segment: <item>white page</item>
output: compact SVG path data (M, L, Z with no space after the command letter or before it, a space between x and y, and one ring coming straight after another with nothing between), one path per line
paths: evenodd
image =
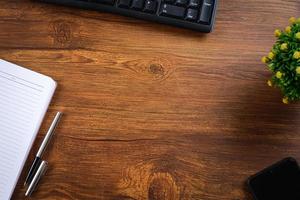
M15 187L30 150L52 97L57 83L48 77L13 64L0 59L0 200L10 199Z

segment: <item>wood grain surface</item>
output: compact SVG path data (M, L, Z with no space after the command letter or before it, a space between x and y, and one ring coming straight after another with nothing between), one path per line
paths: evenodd
M293 156L300 161L300 103L282 105L280 91L267 87L266 82L271 75L259 59L270 50L275 40L272 34L275 28L283 28L287 25L289 16L299 17L300 9L300 0L220 0L213 33L207 34L110 14L51 5L29 0L0 0L0 58L10 61L53 77L59 84L53 100L15 191L12 200L24 199L23 181L39 145L56 111L61 111L65 113L45 158L50 164L50 168L43 179L38 189L30 199L63 200L67 199L162 200L251 200L245 185L246 178L263 168L287 156Z

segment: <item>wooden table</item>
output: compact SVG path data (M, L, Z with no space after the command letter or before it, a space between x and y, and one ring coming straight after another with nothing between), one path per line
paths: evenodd
M279 0L220 0L214 33L207 34L95 11L87 11L45 4L28 0L2 0L0 4L0 57L7 60L53 77L59 84L45 121L38 136L14 194L13 199L24 199L24 190L22 183L39 145L56 111L64 111L65 115L57 131L46 158L50 164L50 168L32 199L62 200L66 199L165 200L169 199L232 200L251 199L246 189L245 181L250 175L288 155L300 160L300 103L285 105L281 103L282 96L278 90L270 88L265 84L270 74L260 59L263 55L267 54L275 40L272 34L275 28L284 28L288 23L288 18L300 14L300 2L296 0L283 1Z

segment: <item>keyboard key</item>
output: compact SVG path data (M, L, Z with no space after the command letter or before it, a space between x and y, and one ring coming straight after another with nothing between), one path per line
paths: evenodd
M146 0L145 4L144 11L150 13L155 13L157 9L157 2L152 0Z
M181 6L185 6L187 4L188 0L176 0L175 3L175 5Z
M144 0L133 0L132 3L131 8L135 9L136 10L142 10L144 6Z
M93 0L92 2L103 4L108 4L113 5L115 2L115 0Z
M189 8L188 10L187 8L187 11L185 19L191 21L196 21L198 16L198 10Z
M177 18L182 18L180 19L184 18L185 10L185 8L172 5L168 4L162 4L161 6L160 13L161 15L166 16Z
M211 0L204 0L203 3L200 16L199 18L199 22L204 23L209 23L212 13L213 9L213 1Z
M199 7L200 3L200 0L190 0L188 6L189 7L195 8Z
M131 3L131 0L119 0L118 3L118 7L125 8L129 8Z

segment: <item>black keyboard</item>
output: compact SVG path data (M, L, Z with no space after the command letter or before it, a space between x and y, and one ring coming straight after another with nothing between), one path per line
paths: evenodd
M74 6L87 9L91 9L115 13L119 14L162 23L195 30L203 32L210 32L213 27L215 17L217 2L219 0L41 0L41 1L60 4L70 6Z

